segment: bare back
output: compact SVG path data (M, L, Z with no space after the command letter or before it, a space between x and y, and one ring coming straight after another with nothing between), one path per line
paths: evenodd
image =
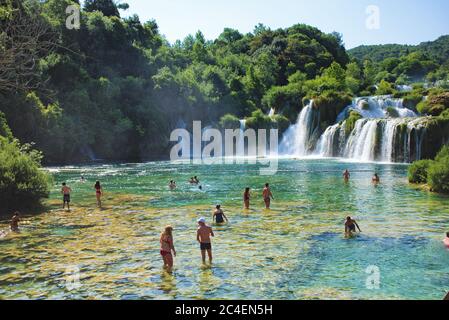
M211 243L211 234L213 237L213 232L211 227L204 225L206 226L200 226L197 231L198 236L201 243Z

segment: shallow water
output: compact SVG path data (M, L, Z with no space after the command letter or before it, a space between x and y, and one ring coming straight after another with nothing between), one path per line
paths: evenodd
M260 176L257 165L219 165L211 166L173 165L167 162L79 167L51 168L55 183L48 205L51 209L42 215L26 218L19 234L9 234L0 239L0 299L296 299L442 299L449 290L449 250L442 245L443 234L449 230L449 198L422 191L407 184L405 165L343 163L336 160L281 160L278 173L271 177ZM196 219L202 215L211 219L213 206L221 203L230 220L230 225L215 227L216 236L213 242L215 260L212 267L202 267L196 236ZM159 234L166 224L173 224L175 244L178 252L173 276L163 272L159 249ZM356 217L364 233L353 239L344 239L343 225L346 215ZM65 180L73 189L71 213L60 209L59 184ZM275 199L271 211L264 210L261 196L262 186L267 180L271 183ZM105 190L103 210L96 209L93 185L96 179L100 179ZM252 186L252 210L242 210L242 193L245 186ZM370 286L370 275L366 271L369 266L376 266L380 273L379 288ZM194 174L202 179L203 192L185 182ZM341 180L342 171L348 167L352 173L352 180L347 185ZM378 172L382 180L381 185L373 186L370 181L374 171ZM170 191L167 186L170 179L178 181L178 190ZM7 230L7 221L1 221L0 230ZM81 184L79 176L84 176L88 181ZM79 273L79 282L73 281Z

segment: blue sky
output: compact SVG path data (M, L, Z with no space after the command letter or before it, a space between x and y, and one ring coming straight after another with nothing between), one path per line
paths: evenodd
M122 0L130 5L130 10L121 14L125 16L137 13L143 22L153 18L157 21L161 31L171 43L201 29L207 39L215 39L225 27L235 28L244 33L251 32L256 24L260 22L274 29L281 27L287 27L297 23L306 23L317 27L325 32L337 31L343 34L343 38L347 48L351 48L363 44L383 44L388 43L417 44L424 41L434 40L440 36L449 33L449 0L287 0L228 0L222 1L210 0ZM374 5L379 8L380 28L371 30L366 27L366 21L368 17L366 10L369 5Z

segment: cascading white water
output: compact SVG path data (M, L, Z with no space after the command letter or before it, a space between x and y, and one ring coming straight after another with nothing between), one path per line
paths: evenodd
M242 158L245 154L245 138L244 134L246 127L246 121L247 120L243 119L241 120L240 121L240 129L239 136L236 148L236 152L237 156L242 156Z
M273 117L275 114L275 109L273 108L271 108L268 114L269 117Z
M296 156L306 156L309 151L309 147L310 139L314 131L313 125L315 125L314 120L313 99L308 105L303 108L299 116L296 124L287 129L287 130L280 145L280 150L282 154Z
M352 132L347 143L345 153L345 157L359 160L364 161L369 161L374 159L374 151L377 126L377 121L373 120L360 120L356 122L356 127Z
M313 138L319 130L319 123L314 114L313 101L303 108L296 124L291 126L286 132L280 146L280 152L285 155L302 156L313 154L325 157L343 157L362 161L404 162L421 159L422 142L425 131L417 114L413 111L404 107L402 99L394 99L389 96L368 97L356 98L337 118L337 124L328 127L318 140ZM346 120L352 110L358 113L364 118L357 121L352 132L346 132Z
M328 128L322 136L319 141L317 149L317 154L318 154L324 157L333 157L334 155L334 145L337 132L337 131L341 129L341 127L339 123Z

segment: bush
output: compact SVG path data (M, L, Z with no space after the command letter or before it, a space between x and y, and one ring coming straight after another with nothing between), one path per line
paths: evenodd
M10 210L29 209L34 208L38 206L42 198L48 197L49 193L49 176L43 171L41 171L40 166L41 154L35 151L31 151L28 147L19 145L17 141L10 141L4 137L0 137L0 200L2 213L6 213Z
M239 129L240 127L240 121L236 116L229 114L227 114L222 117L221 118L219 123L222 129Z
M449 194L449 157L447 157L435 162L429 167L428 174L428 183L432 190L436 192Z
M420 160L422 161L417 161L415 162L409 167L408 172L408 179L410 183L427 183L428 179L428 170L431 165L434 162L431 160Z
M272 121L274 122L276 128L279 129L279 133L281 134L286 131L289 127L291 123L290 122L285 116L279 115L275 115L272 117Z
M263 129L269 129L273 128L273 123L271 117L270 117L266 115L259 109L252 113L251 117L247 118L246 126L249 128L256 129L254 130Z

